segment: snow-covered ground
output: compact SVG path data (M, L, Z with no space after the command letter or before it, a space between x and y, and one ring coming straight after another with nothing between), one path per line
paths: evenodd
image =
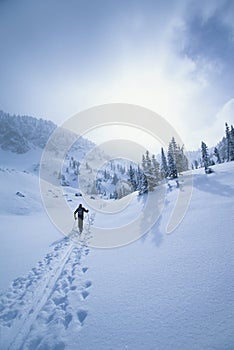
M8 163L1 165L0 177L1 199L1 251L0 344L0 349L49 349L120 350L124 349L145 350L204 350L229 350L234 348L234 241L233 236L234 215L234 162L213 166L215 173L207 175L200 169L194 171L192 200L186 214L180 225L170 234L166 234L166 228L179 191L183 191L182 176L180 180L182 186L178 189L174 183L171 191L167 191L164 211L149 233L133 243L116 249L99 249L91 248L92 236L92 226L86 225L85 234L78 240L62 236L51 224L41 205L37 175L32 172L24 172L22 165L10 170ZM73 209L81 200L81 197L75 197L73 191L67 191L67 199ZM139 210L141 203L134 200L129 202L131 207L126 211L126 215ZM95 218L98 225L105 219L105 215L96 213ZM111 227L111 220L107 221L106 227ZM17 191L26 197L21 197Z

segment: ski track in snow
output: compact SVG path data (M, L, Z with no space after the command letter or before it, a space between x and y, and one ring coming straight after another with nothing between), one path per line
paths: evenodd
M23 349L33 350L38 349L56 349L61 350L66 348L66 333L69 328L69 333L74 331L76 333L81 330L88 315L88 311L85 306L85 302L89 294L89 289L92 285L92 281L85 278L89 267L82 264L82 258L89 254L88 241L90 237L90 232L86 231L83 239L73 240L67 237L56 243L51 253L49 253L29 272L27 276L16 278L7 292L0 296L0 332L2 336L1 345L2 349L16 350Z

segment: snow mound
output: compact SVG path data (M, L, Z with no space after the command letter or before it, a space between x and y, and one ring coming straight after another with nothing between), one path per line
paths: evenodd
M43 210L39 190L39 181L38 176L28 172L24 171L20 171L12 169L6 168L5 169L1 168L0 171L0 186L1 196L0 207L0 211L2 215L27 215L31 213L35 213Z

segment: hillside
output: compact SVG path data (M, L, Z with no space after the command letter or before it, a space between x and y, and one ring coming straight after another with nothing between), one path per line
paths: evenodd
M44 149L42 145L53 131L46 122L17 117L6 125L2 117L2 139L0 154L0 211L1 227L0 244L1 248L0 263L0 348L18 350L66 349L71 350L84 349L88 350L99 349L169 350L232 349L234 344L233 330L234 326L234 286L232 273L234 266L233 242L234 180L234 161L213 166L213 173L206 175L203 168L183 173L178 180L172 179L165 184L160 184L152 194L126 193L124 197L116 200L108 197L116 190L113 180L122 175L121 184L127 184L129 174L127 169L130 164L113 160L88 140L81 138L77 141L77 136L64 130L56 129L55 137L47 149L47 158L45 178L47 184L45 193L50 199L51 208L56 209L62 196L66 207L57 220L68 223L69 229L65 238L56 227L57 221L50 220L42 203L39 182L39 164ZM90 211L85 217L85 230L80 238L77 233L73 213L80 202ZM171 234L167 234L167 227L176 206L180 223ZM191 199L184 214L183 210L188 186L192 186ZM77 195L80 187L90 195L86 197ZM98 170L94 189L91 174ZM54 173L54 164L60 165L61 173ZM100 247L118 247L106 250L93 247ZM19 127L22 131L17 131L17 123L22 123ZM40 127L44 136L36 131ZM29 131L33 124L35 129ZM71 147L66 148L74 140Z
M44 148L47 141L49 137L55 129L56 125L50 121L48 121L27 116L12 116L7 113L0 111L0 148L6 151L10 151L14 153L22 154L27 152L31 149L40 148Z
M78 348L89 350L96 349L108 350L113 349L164 350L232 349L234 342L233 332L234 324L234 287L232 272L234 267L233 242L234 179L233 181L234 162L213 166L214 173L206 175L203 169L198 169L193 172L193 192L190 204L184 218L172 234L166 234L166 227L179 193L189 174L184 173L180 188L171 180L171 190L166 190L165 206L159 219L148 233L136 242L117 249L92 249L92 237L95 233L95 227L101 225L110 231L120 225L119 219L112 220L110 215L96 212L90 207L90 215L95 214L92 226L87 220L85 234L79 239L62 238L47 222L44 213L27 216L27 221L20 221L17 231L13 229L12 222L17 218L12 215L10 221L5 220L5 216L1 216L2 227L1 244L7 251L1 258L2 292L0 306L0 322L1 348L22 349L63 349L74 350ZM133 218L128 214L144 210L139 201L134 199L129 201L127 209L121 212L122 225ZM84 200L75 196L75 189L70 188L69 198L72 208ZM22 255L16 254L15 244L18 252L24 252L24 258L32 268L28 270L20 264ZM15 276L10 284L9 275L13 267ZM13 206L14 199L8 199ZM19 184L24 180L19 177ZM35 240L40 243L35 247Z

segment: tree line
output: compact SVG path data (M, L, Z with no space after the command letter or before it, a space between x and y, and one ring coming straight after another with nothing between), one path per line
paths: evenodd
M90 194L99 194L113 199L121 198L130 193L136 191L140 194L150 191L152 191L166 179L177 179L180 173L189 169L189 162L184 149L184 145L180 146L176 141L173 136L166 149L162 147L159 155L152 154L147 150L142 156L141 163L137 164L131 163L132 164L121 163L121 161L110 162L106 168L99 170L97 179L90 184L88 189ZM199 161L195 161L191 165L192 169L200 167L204 167L207 173L211 171L210 166L219 163L234 161L234 128L225 123L225 135L221 141L209 152L208 147L204 141L201 142L201 156ZM80 163L71 157L69 165L66 170L66 173L71 173L78 176ZM64 175L61 180L64 180L62 185L68 185ZM86 163L86 170L92 172L88 163Z
M218 164L226 162L229 162L234 160L234 130L233 125L229 126L228 123L225 123L225 135L222 139L213 150L211 153L208 151L208 147L204 141L201 142L201 166L204 167L206 172L208 171L209 167L217 163ZM197 168L199 163L195 163L195 167ZM215 161L213 157L213 155L215 157Z
M134 169L131 165L129 171L129 181L131 184L133 191L139 190L139 195L148 191L152 191L161 183L167 178L176 179L181 172L188 170L189 166L188 167L189 162L184 152L184 146L180 146L176 141L173 136L168 146L167 153L162 146L161 151L161 156L159 161L153 153L152 156L148 150L142 156L142 160L141 165Z

